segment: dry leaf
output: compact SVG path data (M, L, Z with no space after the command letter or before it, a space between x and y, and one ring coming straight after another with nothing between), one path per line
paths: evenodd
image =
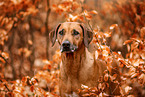
M129 91L133 88L129 86L126 86L125 88L125 92L128 93L129 93Z
M34 86L33 84L30 88L31 92L35 91L34 90Z
M127 40L122 44L125 45L132 42L132 40Z
M111 30L115 28L116 27L118 27L118 24L114 24L110 26L110 28Z
M99 13L95 10L90 11L89 13L93 14L97 14Z
M132 78L134 78L138 76L138 73L134 73L131 77Z
M28 40L28 44L31 45L33 44L32 40Z
M108 77L109 77L108 73L104 75L104 81L108 81Z

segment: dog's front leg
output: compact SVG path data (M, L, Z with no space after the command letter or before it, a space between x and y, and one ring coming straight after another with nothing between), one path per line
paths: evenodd
M62 76L59 80L59 92L61 97L68 97L66 96L68 89L67 91L68 86L67 88L67 83L68 83L66 79L62 79Z
M68 84L66 73L65 75L64 70L61 66L61 69L59 81L59 92L61 97L66 97L67 87L67 82Z
M69 76L68 78L68 76L65 72L64 68L61 66L61 69L59 83L59 91L60 89L59 93L60 91L60 96L63 97L69 97L67 95L72 93L72 81L71 81Z
M68 77L67 86L67 95L65 96L70 97L79 97L77 94L78 90L80 87L80 85L78 79L74 78L72 78Z
M73 80L68 77L67 80L62 80L64 79L60 80L59 88L60 86L60 96L63 97L78 97L77 92L77 91L79 88L78 80L74 79Z
M72 83L69 77L68 76L67 85L67 92L65 93L69 94L72 94Z

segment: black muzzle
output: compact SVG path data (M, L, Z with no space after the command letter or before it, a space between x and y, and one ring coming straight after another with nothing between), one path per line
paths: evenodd
M72 44L67 40L66 40L61 44L60 49L60 51L63 52L70 53L76 51L78 47Z

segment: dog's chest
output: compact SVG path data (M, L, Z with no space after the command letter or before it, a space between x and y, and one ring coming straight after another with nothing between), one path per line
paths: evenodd
M65 73L68 77L71 77L76 78L74 77L78 78L79 74L79 72L82 66L81 66L83 63L83 61L85 57L83 55L79 56L81 55L68 54L70 55L68 55L63 56L62 54L62 67Z
M83 65L79 73L79 81L83 84L84 84L89 81L89 80L93 78L94 68L94 57L89 53L87 53L86 58L83 63Z
M86 50L86 54L82 55L78 55L80 54L73 56L75 55L63 56L62 57L62 67L60 68L64 68L60 70L64 70L62 71L66 73L64 74L71 79L75 79L78 80L79 83L84 84L85 84L87 80L88 83L89 80L93 78L94 68L94 58L92 54L87 51Z

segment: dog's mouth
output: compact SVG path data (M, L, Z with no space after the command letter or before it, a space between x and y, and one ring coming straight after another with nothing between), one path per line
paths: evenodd
M70 43L68 44L61 43L63 44L60 46L60 51L66 53L72 53L78 49L78 47Z
M71 53L77 50L78 47L73 45L70 47L65 47L61 46L60 49L61 52L70 53Z

